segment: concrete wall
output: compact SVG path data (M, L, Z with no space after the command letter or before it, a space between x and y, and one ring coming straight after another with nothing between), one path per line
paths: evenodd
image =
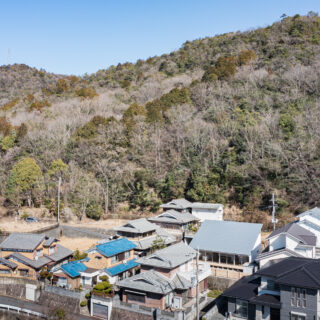
M280 315L282 320L290 319L290 314L295 312L300 314L304 314L306 315L306 319L317 319L317 290L307 289L306 290L306 308L301 307L291 306L291 287L287 286L281 286L281 303L282 305L281 309L281 313Z
M202 222L205 220L223 220L223 209L215 210L217 209L197 209L193 208L192 210L192 214L196 217L200 219L201 223Z

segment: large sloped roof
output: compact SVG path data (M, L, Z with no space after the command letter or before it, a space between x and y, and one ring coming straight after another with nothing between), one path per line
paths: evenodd
M12 233L0 244L0 248L2 249L15 251L16 250L33 250L45 239L45 235L34 234Z
M191 207L194 209L214 209L216 210L220 208L223 208L223 205L218 203L207 203L197 202L193 202Z
M139 266L139 265L134 258L130 260L122 263L110 268L106 268L105 271L112 276L114 276L121 273L136 267Z
M255 245L262 228L262 224L227 221L205 220L189 245L195 249L208 251L244 255L250 255Z
M192 248L186 244L182 242L175 244L165 248L157 251L151 255L138 259L137 262L141 264L150 266L163 268L172 269L190 260L195 257L196 251Z
M153 270L148 270L150 271L143 272L134 276L127 278L116 283L117 286L139 291L156 293L163 294L167 294L175 289L175 285L173 281L159 273Z
M170 202L160 205L161 208L170 209L184 209L191 208L192 203L187 200L183 198L179 199L175 199L170 201Z
M299 240L302 244L307 245L315 246L316 245L317 237L310 231L300 226L297 223L293 222L286 225L285 226L274 231L266 238L269 239L282 233L286 233L290 235Z
M107 257L110 257L117 254L130 250L136 247L137 246L126 238L121 238L115 240L109 241L102 244L97 245L96 248L100 253Z
M168 210L159 215L158 216L149 218L149 221L154 222L159 222L177 224L184 224L195 221L198 221L199 219L189 213L182 213L175 210Z
M298 215L299 219L301 217L307 216L311 216L314 217L318 219L320 219L320 208L316 207L313 207L315 208L306 211Z
M114 229L116 231L128 232L133 233L144 233L148 232L153 231L155 230L157 226L148 221L146 218L142 218L138 219L132 220L121 226Z
M294 257L290 257L281 261L268 267L259 270L257 274L262 276L273 277L277 283L285 284L287 285L306 288L320 289L320 260L318 259L302 258Z

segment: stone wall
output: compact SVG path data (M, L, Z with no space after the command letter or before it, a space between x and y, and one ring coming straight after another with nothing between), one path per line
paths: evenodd
M19 314L15 312L3 310L0 309L0 320L28 320L32 319L34 320L38 319L42 319L42 318L34 316L31 317L27 315Z
M220 278L214 276L210 276L208 279L208 287L210 290L215 289L222 291L226 290L228 288L236 282L237 280L230 279Z
M39 303L50 310L55 310L59 308L61 308L71 313L75 313L76 314L80 313L79 299L74 298L55 294L53 293L42 291L41 294L40 298Z

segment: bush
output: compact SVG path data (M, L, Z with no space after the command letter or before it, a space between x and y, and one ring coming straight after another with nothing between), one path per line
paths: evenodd
M94 286L93 291L95 293L101 293L106 294L108 295L112 293L113 289L112 283L111 285L109 282L110 281L104 281L99 283Z
M83 307L87 306L88 304L87 300L83 300L82 302L81 300L80 306Z
M0 110L6 111L10 111L12 108L18 104L20 100L19 98L16 98L12 100L1 107Z
M56 308L55 315L59 320L63 320L66 319L66 311L64 309L60 308L58 308L57 310Z
M241 51L238 57L239 61L239 65L241 66L245 65L252 60L256 59L256 55L254 51L250 50L245 50Z
M24 212L21 216L22 219L25 220L29 217L29 214L28 214Z
M86 87L88 88L82 88L76 91L76 95L80 97L85 98L91 99L97 96L98 96L98 94L95 89L91 87Z
M73 256L74 260L81 260L87 257L88 255L87 253L83 252L81 253L78 249L74 251Z
M85 298L89 300L91 297L91 293L87 293L85 296Z
M29 110L31 111L36 110L41 112L43 108L48 107L51 105L47 100L41 100L43 101L35 100L30 106Z
M215 289L212 290L206 295L211 298L216 298L222 294L222 291Z
M87 217L95 220L99 220L103 213L103 210L100 204L92 200L88 203L86 210L86 213Z

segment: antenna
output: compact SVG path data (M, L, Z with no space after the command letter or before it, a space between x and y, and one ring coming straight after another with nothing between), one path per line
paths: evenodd
M274 193L272 193L272 197L270 201L272 202L272 207L271 205L272 211L272 217L271 221L273 224L273 230L275 230L277 222L278 222L278 219L275 218L276 208L278 207L275 203L275 198Z

